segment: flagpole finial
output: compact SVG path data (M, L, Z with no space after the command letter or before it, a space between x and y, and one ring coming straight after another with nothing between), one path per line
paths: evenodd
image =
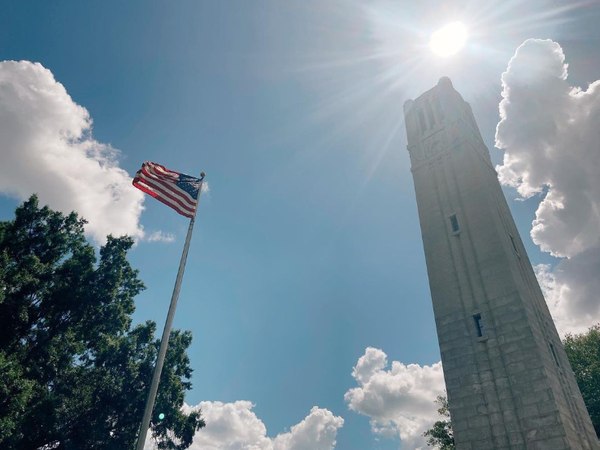
M206 174L205 172L201 172L201 178L203 178L207 175Z

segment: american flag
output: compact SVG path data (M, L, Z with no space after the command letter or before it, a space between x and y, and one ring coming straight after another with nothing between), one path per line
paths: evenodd
M145 161L133 180L133 186L148 194L172 208L185 217L192 218L194 215L202 183L202 179L197 178L167 169L161 165L153 162Z

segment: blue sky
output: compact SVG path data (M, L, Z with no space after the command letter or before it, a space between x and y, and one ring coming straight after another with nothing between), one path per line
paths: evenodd
M0 23L0 60L40 62L63 85L74 102L86 108L93 121L93 139L120 150L119 166L132 175L146 159L195 176L206 170L210 191L202 200L174 326L194 331L194 342L188 353L195 371L187 403L249 400L271 438L303 420L315 404L346 420L337 433L337 449L398 449L400 440L372 433L368 417L349 410L343 394L358 385L351 371L368 346L383 350L391 360L428 366L440 361L402 117L402 103L433 86L442 75L450 75L457 90L470 102L495 164L502 164L503 151L493 148L502 88L500 77L517 48L528 38L551 39L560 44L569 64L569 84L584 87L600 77L598 6L590 2L566 5L559 1L491 2L484 8L471 1L421 2L310 0L299 2L253 1L35 1L4 2ZM141 241L129 257L149 289L137 298L135 320L164 322L188 221L154 200L147 198L140 222L147 234L158 230L176 237L173 243ZM428 51L429 34L453 19L465 21L472 36L459 54L443 60ZM541 251L528 236L541 196L517 202L515 189L505 191L533 264L556 264L559 260ZM9 219L20 200L14 189L0 186L0 219Z

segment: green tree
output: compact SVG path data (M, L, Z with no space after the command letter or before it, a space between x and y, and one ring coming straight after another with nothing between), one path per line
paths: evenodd
M576 335L568 334L565 338L563 344L585 403L589 413L597 435L600 437L600 324L590 328L587 333Z
M74 213L65 216L46 207L40 208L35 195L17 209L15 220L0 222L0 448L31 450L48 446L59 449L100 449L131 450L135 442L160 341L154 339L156 324L149 322L132 327L131 315L134 311L134 297L145 288L125 256L134 243L131 238L109 236L97 259L94 247L87 243L83 231L85 222ZM181 410L185 391L190 389L191 370L186 351L192 340L191 332L175 330L172 334L159 389L152 424L152 433L160 449L184 449L190 446L195 431L205 425L199 412L184 414ZM158 413L165 414L164 420L159 420Z
M427 441L428 446L436 447L440 450L455 450L455 445L449 411L447 398L443 396L438 396L435 402L440 406L438 409L438 413L443 419L434 423L433 427L425 432L423 436L428 438Z

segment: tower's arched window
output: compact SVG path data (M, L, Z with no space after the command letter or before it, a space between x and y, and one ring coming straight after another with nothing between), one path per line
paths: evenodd
M435 124L435 117L433 113L433 110L429 101L426 101L425 103L425 107L427 114L429 122L430 127L433 127Z
M422 108L421 110L418 111L419 122L421 131L421 133L424 133L427 129L427 128L424 115L423 112Z
M434 97L434 108L439 122L443 121L445 118L441 105L440 98L438 97Z

